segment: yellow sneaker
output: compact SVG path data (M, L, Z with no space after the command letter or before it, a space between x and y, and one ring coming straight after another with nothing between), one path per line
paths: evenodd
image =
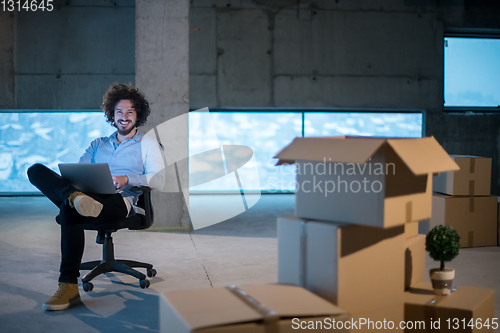
M47 302L43 304L42 308L45 310L54 311L67 309L67 308L80 302L80 297L77 284L59 282L59 287L57 291Z

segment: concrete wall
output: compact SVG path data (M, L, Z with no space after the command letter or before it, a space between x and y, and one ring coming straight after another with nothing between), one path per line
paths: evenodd
M13 13L5 12L1 11L0 14L0 108L14 108L14 25L15 19Z
M189 71L188 67L189 41L189 0L137 0L136 5L136 84L147 93L152 112L144 129L145 132L156 127L156 131L161 142L164 147L167 185L163 192L153 191L153 204L155 208L155 224L153 228L157 230L189 230L190 222L188 212L189 197L188 182L188 167L186 159L188 155L188 119L189 103L188 99L189 87ZM185 189L185 195L179 190L179 186Z
M499 129L500 117L496 115L443 114L444 59L443 42L445 28L500 29L500 3L489 0L337 0L301 0L299 6L295 0L258 0L248 1L226 0L192 0L190 16L191 33L190 42L190 108L211 107L320 107L421 109L426 111L426 134L435 136L449 153L482 155L493 158L492 192L500 195Z
M191 9L190 80L191 84L190 99L192 108L205 107L257 106L406 108L437 109L442 105L443 69L443 27L437 18L437 6L418 7L401 1L301 1L298 7L296 1L201 1L193 0Z
M94 0L88 1L80 0L56 1L55 9L50 12L16 12L14 20L15 37L13 46L15 56L13 78L14 90L0 89L3 94L7 93L14 102L10 107L17 108L64 109L98 109L101 103L103 95L109 85L114 82L133 83L135 79L134 57L135 13L135 0L107 1Z

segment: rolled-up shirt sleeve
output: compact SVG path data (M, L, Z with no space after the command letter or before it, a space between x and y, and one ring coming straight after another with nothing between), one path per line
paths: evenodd
M99 144L99 139L95 139L91 143L86 149L84 153L80 158L78 163L95 163L95 153Z
M136 175L128 175L130 185L146 185L156 190L163 190L165 183L165 170L163 158L160 147L157 141L146 136L144 136L141 141L141 146L144 169L144 174Z

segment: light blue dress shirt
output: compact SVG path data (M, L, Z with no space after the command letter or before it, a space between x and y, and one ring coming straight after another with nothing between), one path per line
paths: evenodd
M123 189L116 191L130 202L133 207L136 204L139 194L130 191L130 187L140 185L149 186L157 190L162 190L165 182L164 175L164 163L159 144L156 140L137 132L132 138L119 143L116 138L117 133L116 131L108 137L100 137L91 142L85 152L80 158L79 163L108 163L112 176L128 176L128 185Z

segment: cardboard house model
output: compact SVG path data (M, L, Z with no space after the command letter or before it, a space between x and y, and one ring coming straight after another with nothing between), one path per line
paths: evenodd
M296 215L303 218L334 221L387 228L414 221L430 218L432 199L432 175L436 173L460 169L433 137L396 139L390 138L344 137L297 138L274 157L279 159L277 165L297 164Z

